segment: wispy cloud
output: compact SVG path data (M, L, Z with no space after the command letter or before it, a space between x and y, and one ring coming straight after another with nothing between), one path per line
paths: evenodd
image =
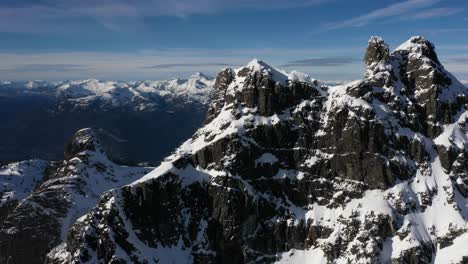
M435 34L453 33L464 32L468 32L468 28L442 28L438 29L422 30L421 32L428 34L437 35Z
M455 55L446 56L444 62L444 67L460 79L468 80L468 56L467 49L464 50L465 53L461 53L461 52Z
M225 63L215 62L209 62L207 63L174 63L160 64L149 66L144 66L140 68L145 69L163 69L182 68L186 68L186 67L190 68L194 67L211 66L227 67L228 66L239 66Z
M446 7L442 8L431 8L442 0L406 0L406 1L394 4L378 9L374 10L362 15L344 20L327 23L323 25L324 30L332 30L353 27L361 27L377 21L381 21L385 19L393 18L398 19L427 19L437 17L442 17L460 13L463 9L455 8L450 8Z
M455 52L468 52L468 45L462 44L443 44L445 45L441 45L437 46L437 49L440 50Z
M460 13L465 9L461 8L450 8L444 7L442 8L433 8L424 10L408 16L407 18L411 20L423 19L427 19L437 17L445 17L453 15Z
M357 79L361 78L365 69L361 60L355 57L362 55L362 48L352 52L348 49L343 50L339 48L317 49L282 49L266 48L264 49L223 49L219 50L205 49L165 49L123 53L115 52L80 52L10 53L0 52L0 80L20 80L41 79L48 80L81 79L95 78L99 79L142 80L166 79L176 77L189 77L194 71L199 71L214 77L223 67L231 67L236 68L240 65L244 65L254 57L258 57L271 65L290 70L297 70L307 73L314 78L328 80L334 80ZM461 79L468 79L468 54L460 49L456 56L443 56L446 60L445 67ZM308 58L299 60L291 60L291 58Z
M73 27L77 28L77 19L84 18L94 20L109 30L118 31L133 26L144 26L145 17L164 16L170 16L185 17L200 14L209 14L228 11L246 9L266 10L295 8L315 5L331 1L329 0L291 0L287 1L277 0L241 0L237 1L225 0L141 0L138 1L129 0L46 0L30 4L17 4L13 6L9 3L0 3L0 31L7 32L49 32L66 31Z
M175 77L183 77L190 76L193 72L198 71L214 76L223 68L228 67L236 68L241 65L247 64L252 58L259 57L273 66L279 66L292 63L291 58L330 58L335 55L335 62L321 59L322 63L334 64L344 63L347 57L353 58L355 52L362 53L362 48L330 48L295 49L291 48L227 49L161 49L130 52L34 52L22 53L0 52L0 79L11 80L44 79L48 80L97 78L102 79L122 79L126 80L145 79L165 79ZM330 79L338 78L353 79L361 75L361 68L355 67L351 63L340 66L341 72L337 72L334 67L315 67L311 73L315 78ZM320 60L310 61L297 61L298 66L294 70L306 71L311 70L309 65L318 64ZM343 73L343 67L350 67Z
M298 60L289 62L285 64L281 65L281 67L312 67L317 66L321 67L340 66L353 63L358 62L358 60L350 58L343 57L341 58L335 57L332 57L328 58L315 58Z
M468 57L460 57L458 58L452 58L451 61L459 63L464 63L468 64Z
M86 65L68 64L23 64L25 65L20 65L13 68L0 69L0 71L5 72L59 72L63 73L65 72L69 72L88 71L89 69Z

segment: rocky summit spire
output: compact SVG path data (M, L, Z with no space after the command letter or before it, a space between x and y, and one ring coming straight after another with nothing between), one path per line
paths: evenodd
M402 44L396 49L395 48L395 53L415 53L420 54L430 59L436 63L436 64L440 64L440 62L435 51L435 47L434 44L422 36L414 36L409 39L409 40Z
M318 87L318 82L312 79L306 74L294 71L289 73L273 67L258 59L254 59L245 66L235 70L227 69L220 73L215 83L215 89L220 90L225 89L224 95L224 103L229 104L234 102L246 105L248 108L257 108L260 113L265 114L270 114L279 112L292 105L304 99L309 98L314 92L318 92L314 88Z
M369 41L367 49L365 54L364 61L367 66L383 61L384 62L388 62L389 58L389 47L384 41L381 37L376 36L372 36Z
M93 207L104 192L130 183L149 172L151 168L139 167L121 166L110 161L104 154L100 153L101 147L92 129L87 128L76 132L65 151L66 160L47 163L47 168L38 169L35 173L41 173L41 181L35 186L28 186L30 193L5 214L5 209L0 205L0 243L0 263L37 264L43 263L47 253L54 247L59 245L67 236L68 229L77 219ZM26 170L24 177L30 177L31 170ZM4 184L0 177L0 187Z
M414 36L396 48L394 52L388 54L388 47L380 37L372 37L369 42L369 46L366 53L365 60L367 68L365 79L369 85L386 88L381 99L397 111L402 110L414 118L407 119L413 130L433 138L439 135L442 131L444 124L452 123L457 112L461 106L466 104L468 96L468 90L452 75L444 69L437 56L434 45L424 37Z
M76 132L72 138L72 139L67 145L64 152L65 159L67 160L83 152L88 151L101 151L101 144L93 130L90 128L85 128Z
M208 123L219 113L225 102L225 97L228 86L232 83L236 75L235 71L230 68L224 68L218 75L215 81L214 86L214 94L213 99L209 108L207 112L207 117L204 123Z

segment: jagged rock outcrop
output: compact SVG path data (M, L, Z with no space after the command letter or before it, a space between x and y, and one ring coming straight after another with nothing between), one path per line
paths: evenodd
M96 203L103 192L134 181L148 172L151 168L137 167L127 167L118 165L109 160L102 149L99 141L91 129L84 129L77 132L65 150L65 160L60 162L30 161L6 165L0 172L0 179L8 189L8 195L15 198L13 203L7 209L0 220L0 263L43 263L46 254L65 239L67 230L77 219L88 211Z
M301 73L280 71L259 60L254 60L241 69L223 71L217 79L217 96L204 125L155 170L134 183L106 193L95 208L77 221L69 231L67 240L48 254L47 263L269 263L274 262L351 263L464 263L468 254L466 176L468 92L438 61L433 45L422 37L414 37L391 53L381 38L373 37L365 57L367 71L364 79L341 86L327 87Z
M207 112L207 117L204 123L209 123L221 110L225 102L226 91L229 85L231 84L235 77L235 71L229 68L225 68L218 75L215 81L214 86L214 97L211 102L210 106Z
M382 62L384 63L388 63L390 53L389 48L389 47L384 41L381 37L372 36L368 43L368 47L367 47L364 59L365 64L368 66L378 63Z

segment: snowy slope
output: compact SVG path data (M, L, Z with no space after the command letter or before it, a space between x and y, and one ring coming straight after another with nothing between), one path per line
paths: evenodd
M103 151L93 131L89 129L84 129L77 132L67 148L64 162L50 162L34 160L9 164L0 169L0 182L5 190L2 194L2 203L17 199L17 204L12 208L8 208L6 218L0 222L0 262L4 262L10 257L18 263L42 263L45 253L65 239L69 228L77 219L89 211L96 203L101 195L105 192L132 182L150 171L150 167L131 167L118 165L109 160Z
M29 160L8 164L0 167L0 207L8 202L15 200L21 200L27 197L33 190L37 184L41 182L45 171L50 162L39 160Z
M367 68L364 79L338 86L328 87L298 72L289 73L274 68L259 60L254 60L239 69L225 69L218 76L215 86L215 95L205 124L158 167L150 173L128 185L104 194L97 205L70 228L66 241L50 252L47 258L48 263L91 263L104 262L145 263L153 261L163 263L366 263L466 263L468 259L467 237L468 201L467 116L468 90L440 65L433 44L421 37L413 37L390 54L388 45L380 38L372 36L365 57Z

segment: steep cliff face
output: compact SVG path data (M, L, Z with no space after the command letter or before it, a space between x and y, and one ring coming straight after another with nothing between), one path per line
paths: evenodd
M91 209L96 203L103 192L129 183L149 172L150 168L128 167L116 165L107 158L92 130L84 129L77 132L65 150L65 160L60 162L30 161L6 165L0 172L0 178L5 189L2 200L0 224L0 263L43 263L46 253L65 239L68 228L80 217Z
M95 208L77 221L69 231L66 241L48 254L47 263L275 263L463 263L468 261L468 232L467 151L468 91L440 65L433 44L421 37L414 37L391 53L382 38L372 37L365 58L367 69L365 79L341 86L327 87L301 73L280 71L257 59L238 70L227 69L220 73L216 81L216 95L204 125L157 168L134 183L106 193Z

